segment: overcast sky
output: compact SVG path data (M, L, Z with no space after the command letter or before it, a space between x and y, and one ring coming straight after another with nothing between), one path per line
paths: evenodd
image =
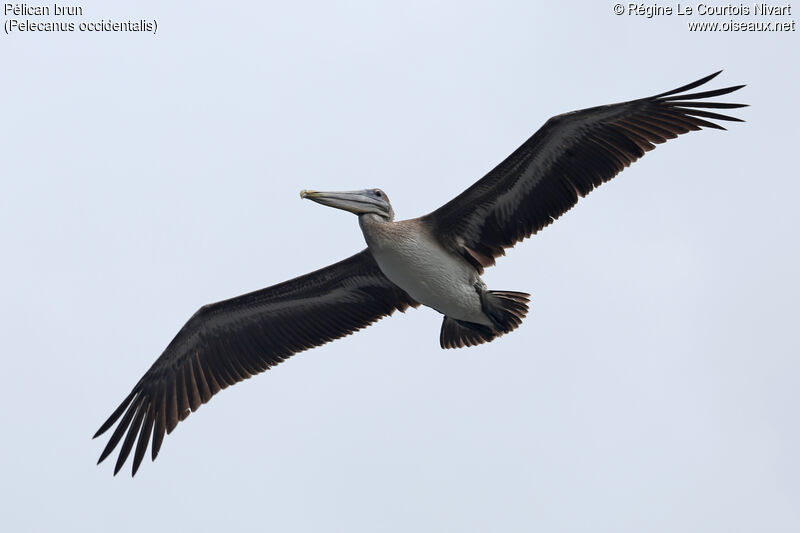
M798 32L689 32L688 21L791 21L800 16L616 16L611 2L345 2L116 2L85 1L74 32L1 34L2 106L0 193L2 387L0 391L0 526L5 531L397 531L786 532L800 530L800 343L797 336L800 262L798 194ZM519 330L480 348L442 351L437 341L442 317L427 308L392 317L356 335L293 357L283 365L219 394L167 437L157 462L145 462L134 480L127 467L114 479L112 464L94 465L106 439L89 439L198 306L286 280L348 256L365 246L355 216L300 200L299 189L343 190L380 186L389 193L399 219L425 214L462 191L518 146L553 114L669 91L724 67L712 88L744 83L748 87L722 100L749 103L726 133L704 129L660 146L541 233L512 251L484 276L491 288L531 292L533 309ZM80 32L79 23L104 21L157 20L158 32ZM63 20L7 15L2 20Z

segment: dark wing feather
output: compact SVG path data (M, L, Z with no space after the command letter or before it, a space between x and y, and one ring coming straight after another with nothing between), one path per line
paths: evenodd
M726 109L746 107L742 104L696 101L702 99L727 94L740 89L743 85L689 94L685 93L717 77L718 72L679 88L651 97L581 110L553 117L519 148L484 177L448 203L422 218L446 246L459 251L480 271L508 248L544 228L577 203L578 199L612 178L658 144L684 133L706 127L725 129L710 120L741 121L741 119L701 109Z
M118 472L135 446L132 474L136 473L152 435L152 459L157 456L165 434L171 432L177 424L220 390L268 369L296 353L350 334L398 310L419 305L385 277L368 251L364 251L338 263L281 284L203 307L193 315L120 405L93 436L98 437L120 420L98 462L103 461L123 441L114 472Z

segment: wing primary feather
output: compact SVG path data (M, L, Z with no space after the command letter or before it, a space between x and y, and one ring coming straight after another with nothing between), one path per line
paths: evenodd
M92 438L96 438L101 435L111 427L122 414L136 395L136 387L122 402L118 407L102 425L97 431Z
M695 116L691 116L694 120L699 126L721 130L726 130L726 128L720 125L703 119Z
M713 102L678 101L669 101L669 107L689 107L706 108L729 109L748 107L750 105L748 104Z
M656 95L652 98L661 98L675 94L680 93L691 90L710 81L719 75L723 71L721 70L718 71L700 79L696 81L672 90Z
M137 401L130 404L125 413L100 456L97 463L101 463L114 449L130 424L131 421L137 409L139 401L137 397Z
M147 447L153 427L154 421L154 410L152 403L148 402L145 409L146 414L140 431L134 455L131 476L134 477L138 469L146 452Z
M684 112L693 116L699 116L719 120L738 122L744 122L744 120L739 118L726 115L698 109L685 109Z
M674 95L658 99L661 101L666 102L674 100L687 99L704 99L731 93L746 86L744 85L739 85L713 90L695 93Z
M128 429L119 454L114 470L114 476L118 473L127 458L129 454L140 427L144 414L142 400L135 402L136 410L133 421Z

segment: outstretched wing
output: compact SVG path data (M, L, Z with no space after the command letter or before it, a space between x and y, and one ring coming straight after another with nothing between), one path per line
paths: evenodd
M741 121L737 118L705 110L745 107L741 104L700 101L739 90L743 85L695 93L685 93L715 78L721 71L689 84L652 97L571 112L553 117L519 148L484 177L448 203L422 218L447 247L459 251L479 269L493 264L505 249L539 231L575 205L579 198L615 176L658 144L682 134L707 127L726 129L710 120Z
M349 258L314 272L271 287L203 307L193 315L120 405L93 436L100 436L122 417L97 463L103 461L125 436L113 474L118 472L128 457L138 436L131 473L136 474L152 434L152 460L158 455L165 433L170 433L176 425L222 389L264 371L296 353L350 334L398 310L419 305L383 275L367 249Z

